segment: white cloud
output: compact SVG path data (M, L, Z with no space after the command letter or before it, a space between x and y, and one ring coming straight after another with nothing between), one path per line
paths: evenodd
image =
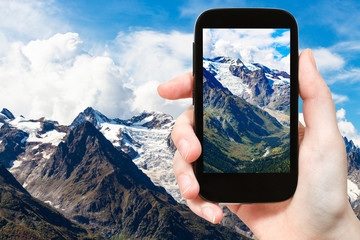
M81 49L81 41L77 33L67 33L65 34L57 34L49 39L32 41L25 45L20 43L14 43L0 65L0 80L2 88L0 88L0 102L16 114L22 114L28 117L35 118L44 116L48 118L58 120L62 123L70 123L77 114L89 105L100 110L106 115L120 117L129 112L129 104L134 95L132 90L124 86L123 81L128 75L107 56L92 56Z
M345 118L346 113L345 109L342 108L340 109L336 112L336 114L338 121L342 121L346 119Z
M59 15L60 11L53 0L49 1L41 0L34 0L30 1L26 0L19 0L15 1L11 0L0 0L0 32L5 33L6 37L9 42L21 40L28 40L36 38L44 38L49 37L55 33L54 30L59 32L68 30L70 28L64 19L61 19Z
M125 70L129 77L126 81L126 85L134 91L135 95L131 106L133 111L152 110L166 112L176 117L187 108L191 102L190 100L166 101L158 96L156 89L157 85L185 72L192 71L192 49L193 35L174 31L169 33L164 33L144 30L142 31L131 32L127 34L123 33L119 33L113 44L109 46L108 53Z
M9 51L2 58L0 62L0 80L2 87L0 91L0 100L3 106L9 108L16 115L24 115L31 118L45 117L59 121L64 124L69 124L77 114L88 106L92 106L110 117L117 117L126 118L142 110L166 112L176 117L191 104L191 100L168 101L159 97L156 90L158 85L184 72L191 71L192 49L192 34L185 34L177 32L163 33L152 31L139 31L127 34L121 33L111 45L100 55L93 56L82 48L82 41L77 33L56 34L50 38L31 41L25 44L20 42L12 43Z
M281 46L289 49L290 39L290 32L288 31L284 32L279 36L274 37L275 30L271 29L214 29L208 30L204 30L204 57L211 58L221 56L228 56L234 58L239 58L244 61L250 63L257 62L273 69L283 70L289 72L290 66L289 57L289 53L284 55L276 50L276 46Z
M332 53L329 49L325 48L316 48L318 49L313 49L313 53L316 60L317 67L320 73L321 72L332 71L336 71L341 69L344 67L345 63L344 59L339 55L335 53Z
M359 133L353 124L346 119L346 113L345 109L342 108L336 112L337 117L338 121L338 126L340 131L342 135L347 137L349 139L353 140L354 143L358 146L360 146L360 135Z
M343 95L332 93L332 97L335 104L337 104L342 103L349 100L349 98L345 95Z

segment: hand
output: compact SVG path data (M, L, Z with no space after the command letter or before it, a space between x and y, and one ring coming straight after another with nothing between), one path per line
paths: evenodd
M299 80L300 96L303 100L303 111L306 128L299 123L299 173L298 184L295 194L291 199L277 203L253 204L240 204L226 205L230 210L237 214L259 239L360 239L360 225L348 201L347 194L347 168L346 153L343 139L338 129L334 103L329 89L316 68L316 64L311 50L304 50L299 57ZM223 216L222 209L216 204L208 202L199 197L199 185L195 177L191 163L199 157L201 152L201 146L193 130L193 108L191 105L177 120L172 132L172 137L177 148L174 158L174 170L180 190L188 205L193 212L213 223L219 223ZM187 73L162 84L158 88L159 96L172 100L192 97L193 81L192 73Z

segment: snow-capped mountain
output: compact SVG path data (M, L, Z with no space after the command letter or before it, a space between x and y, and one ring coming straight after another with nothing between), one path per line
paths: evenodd
M126 120L110 119L95 109L87 108L76 118L70 126L63 126L54 121L43 118L36 120L28 119L22 116L15 118L9 110L3 109L0 114L0 160L26 189L32 189L34 183L42 174L45 165L55 153L59 144L65 141L68 132L86 121L90 122L118 149L127 150L133 161L156 185L164 187L179 203L183 201L177 186L172 167L173 154L176 149L171 140L170 134L174 121L172 117L164 113L152 112L144 112ZM349 200L354 208L360 206L360 149L350 140L344 138L348 156L348 192ZM237 217L228 212L222 224L248 236L252 236L250 231L244 226L238 229L240 222ZM64 211L50 200L46 202L60 211Z
M46 162L54 152L56 148L66 135L67 127L59 125L57 121L46 120L44 117L37 120L30 120L21 116L14 118L9 118L3 122L4 125L0 128L0 149L4 150L0 152L0 160L9 170L25 188L32 180L37 178Z
M248 102L265 110L284 125L289 125L289 117L288 113L290 104L290 75L284 71L280 71L275 69L271 69L259 63L246 63L239 59L235 59L228 57L219 57L211 59L203 59L203 67L208 71L225 87L229 89L231 93L242 98Z
M183 201L178 188L172 167L172 159L175 149L170 139L170 135L174 120L170 115L158 112L144 112L127 120L122 120L117 118L113 119L109 119L99 112L91 108L87 108L75 118L74 122L70 125L70 129L80 124L88 118L106 138L113 143L115 147L127 153L133 158L133 162L157 185L162 186L178 201Z
M170 138L170 132L174 121L171 116L162 113L144 112L127 120L111 119L89 107L78 116L71 126L63 126L54 121L43 119L33 120L22 117L11 119L4 116L0 130L0 162L7 163L7 167L19 183L34 197L53 207L63 214L85 227L92 229L106 237L119 237L123 234L137 238L145 238L151 236L161 239L167 238L172 234L180 234L178 239L192 239L196 236L206 240L211 236L220 236L224 239L247 239L234 231L219 225L212 225L196 216L184 205L179 203L181 198L172 169L172 159L175 148ZM136 153L133 158L121 150L125 146L133 148Z
M344 139L347 154L348 184L348 192L349 200L354 208L358 206L360 203L360 148L356 146L352 140L348 140L345 136Z
M89 121L117 148L123 151L133 158L133 162L157 185L162 186L179 202L183 201L177 185L175 177L172 168L172 159L175 149L170 137L171 130L174 123L173 118L169 115L158 112L144 112L129 119L123 120L117 118L111 119L94 109L89 107L82 112L77 116L69 127L61 125L57 122L44 119L32 120L27 119L22 116L15 118L4 117L3 124L7 124L13 131L6 134L0 132L0 145L4 145L5 151L0 153L0 162L4 162L5 166L9 167L9 170L25 187L37 177L46 162L54 152L58 144L63 141L67 131L76 127L85 121ZM14 134L19 137L16 139L9 140L9 135L13 136ZM2 161L1 159L9 159L8 154L11 154L11 161L6 160Z

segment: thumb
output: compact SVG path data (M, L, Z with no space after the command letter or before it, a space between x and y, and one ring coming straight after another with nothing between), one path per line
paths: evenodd
M326 133L339 133L337 123L335 107L330 90L317 70L315 60L312 52L310 49L306 49L300 54L299 61L299 86L300 96L303 100L303 113L307 131L315 133L318 137L322 137L326 138L330 136Z

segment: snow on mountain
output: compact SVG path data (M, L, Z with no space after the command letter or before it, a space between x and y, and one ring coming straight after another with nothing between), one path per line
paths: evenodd
M170 140L170 135L174 120L172 117L166 114L157 112L144 112L126 120L117 119L110 119L98 111L88 107L84 112L80 113L69 128L76 125L80 124L84 121L89 121L93 123L108 140L112 142L114 146L126 152L132 157L134 162L144 173L148 175L155 184L163 187L178 201L182 203L183 199L179 191L172 167L172 160L175 149ZM46 120L42 118L38 120L30 120L23 117L9 118L12 115L10 111L5 115L0 113L4 120L1 124L11 128L17 129L24 132L19 142L22 146L23 150L9 164L9 169L25 187L40 174L42 167L50 158L56 149L57 145L62 141L66 134L68 127L64 126L60 126L57 122ZM353 203L359 202L360 190L360 149L354 145L352 141L344 137L346 147L348 155L349 176L348 183L348 192L349 200ZM0 139L0 146L4 146L4 139Z
M31 142L38 143L49 143L55 146L57 146L62 140L65 137L66 133L64 132L60 132L54 129L47 131L44 132L42 127L41 126L41 120L35 121L37 120L28 120L21 116L20 116L11 121L8 122L10 126L14 127L25 132L29 134L29 138L22 140L31 143Z
M58 124L57 122L48 120L41 118L37 120L26 119L25 117L21 116L15 118L9 110L6 109L1 112L6 117L3 121L0 131L1 144L0 148L1 160L4 165L8 167L10 172L16 176L17 180L23 184L23 187L26 187L28 182L32 180L37 179L44 165L53 153L60 142L62 142L66 134L67 128Z
M274 75L272 75L268 73L265 74L265 75L268 79L270 84L272 85L270 86L277 85L288 85L290 84L290 80L289 78L285 78L281 76L277 76L275 79Z
M171 132L172 127L174 123L174 119L169 115L158 112L144 112L126 120L122 120L117 118L111 119L103 116L100 112L90 108L87 108L85 111L79 114L70 127L80 124L87 119L96 120L93 123L108 140L117 148L122 150L127 153L133 158L133 162L146 174L150 177L154 184L164 187L178 202L182 201L182 197L178 188L172 166L172 160L174 152L168 142L168 138Z
M231 66L235 66L244 67L248 70L252 72L263 69L266 77L269 81L269 83L273 88L273 85L290 85L290 76L285 72L277 70L272 70L261 64L257 63L247 63L239 59L235 59L228 57L219 57L212 59L204 59L203 64L204 68L209 71L215 73L217 79L221 82L223 86L229 89L234 95L240 96L247 92L248 94L252 94L247 84L242 81L229 70Z
M222 57L221 58L209 59L204 60L203 63L204 68L215 75L217 79L221 82L223 86L227 88L235 95L240 96L246 92L249 94L251 94L250 90L245 83L241 82L239 82L239 78L233 75L229 70L230 66L233 65L240 66L244 66L243 62L238 62L234 59Z
M348 179L347 182L347 191L349 198L351 202L354 202L359 198L360 194L360 190L357 184Z
M24 132L23 136L19 141L22 145L22 150L17 153L17 158L8 163L9 169L25 187L37 177L46 162L54 152L59 143L62 142L69 128L72 129L85 121L89 121L117 148L122 150L131 156L134 162L144 173L148 175L155 184L162 186L178 201L183 200L178 189L172 167L172 159L175 147L170 145L169 137L175 120L169 115L158 112L144 112L126 120L122 120L117 118L111 119L94 109L90 107L81 112L69 127L61 126L56 122L43 119L35 120L26 119L22 116L11 119L3 114L4 118L3 124L7 124L8 128L17 129Z
M211 74L222 84L222 86L229 89L231 93L242 98L248 102L261 108L266 111L284 125L289 126L290 119L288 114L290 103L290 75L284 71L280 71L275 69L271 69L259 63L246 63L239 59L235 59L228 57L218 57L213 59L203 59L203 66Z

